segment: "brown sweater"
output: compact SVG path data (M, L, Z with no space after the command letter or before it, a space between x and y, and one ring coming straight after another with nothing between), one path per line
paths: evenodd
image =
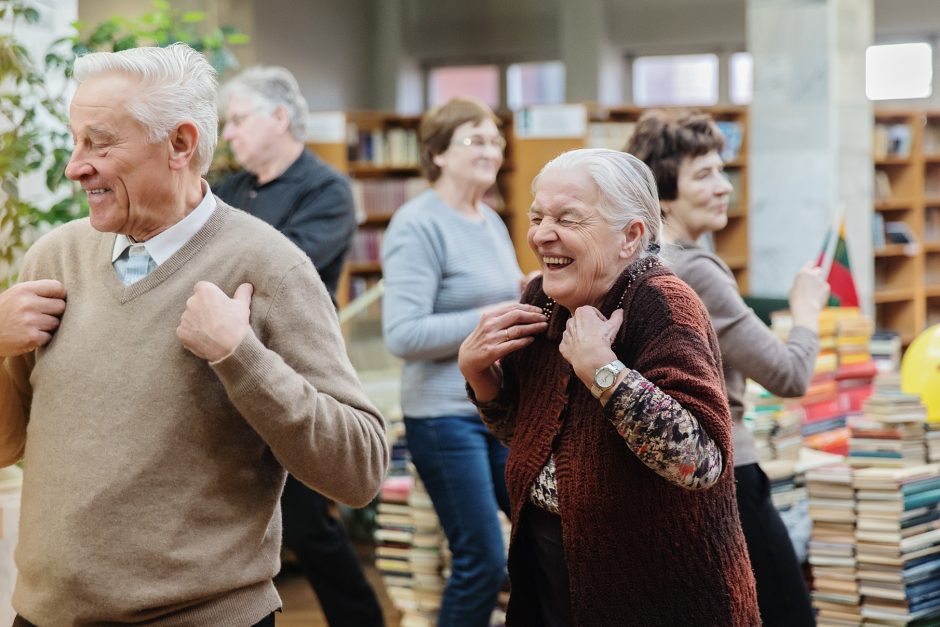
M554 454L565 558L569 569L571 602L576 625L756 625L760 622L752 573L736 508L733 479L731 422L723 385L718 347L702 303L686 285L657 263L624 291L629 272L624 272L599 309L609 317L623 293L624 324L612 347L618 358L686 407L718 445L726 464L715 487L694 492L667 482L637 459L604 415L604 410L575 375L557 348L570 314L556 304L553 308L548 332L528 347L502 360L508 392L518 399L517 423L505 472L512 506L513 535L509 563L512 586L508 618L510 626L541 624L530 574L531 560L514 541L529 489L550 454ZM537 280L522 300L543 307L548 302Z
M388 464L383 417L367 399L346 354L331 300L307 256L267 224L220 203L208 222L183 248L141 281L124 288L109 261L115 235L95 232L86 219L65 225L39 241L25 259L22 279L56 278L68 289L67 308L51 344L33 354L0 362L0 464L25 459L20 541L16 553L19 575L12 603L21 616L42 627L140 622L172 626L249 626L281 606L271 578L279 571L281 524L278 502L287 470L316 490L344 502L363 506L377 491ZM210 280L231 296L242 281L254 284L249 333L233 354L214 366L185 350L174 332L196 281Z

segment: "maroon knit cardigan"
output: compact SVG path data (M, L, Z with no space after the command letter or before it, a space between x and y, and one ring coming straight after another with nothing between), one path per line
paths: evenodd
M708 490L688 490L667 482L638 460L612 425L603 409L557 350L570 313L548 300L538 280L531 283L522 301L552 309L548 332L527 347L503 359L507 394L518 399L517 421L505 470L514 523L508 561L512 587L506 624L513 626L542 624L531 576L532 560L515 541L522 511L531 485L553 451L556 463L556 480L575 625L606 627L618 625L723 626L760 624L754 581L737 510L733 472L731 419L723 382L718 345L705 308L691 289L655 259L642 259L622 274L599 308L608 318L621 300L625 319L612 347L618 358L682 404L702 425L721 451L724 467L717 484Z

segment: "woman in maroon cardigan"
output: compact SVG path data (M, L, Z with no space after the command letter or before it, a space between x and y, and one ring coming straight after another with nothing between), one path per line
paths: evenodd
M461 347L459 361L470 392L489 428L511 447L506 469L513 524L509 561L512 589L507 620L508 625L756 625L760 624L753 579L735 504L730 413L724 391L719 350L704 307L694 293L660 262L657 256L661 222L656 184L647 166L630 155L610 150L575 150L557 157L535 178L528 243L541 262L542 278L531 283L520 303L488 313Z

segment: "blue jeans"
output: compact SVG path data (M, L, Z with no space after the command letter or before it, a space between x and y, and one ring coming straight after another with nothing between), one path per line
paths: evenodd
M412 459L432 501L448 541L452 557L452 574L445 587L437 627L487 627L499 591L506 578L506 553L498 517L498 508L509 514L509 504L504 477L507 449L490 434L477 415L454 415L429 418L405 418L406 436Z

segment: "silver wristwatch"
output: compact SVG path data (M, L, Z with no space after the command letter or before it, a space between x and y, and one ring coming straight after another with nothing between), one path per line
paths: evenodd
M602 366L596 370L591 388L591 394L599 400L602 394L613 386L618 374L627 367L619 360L615 360Z

